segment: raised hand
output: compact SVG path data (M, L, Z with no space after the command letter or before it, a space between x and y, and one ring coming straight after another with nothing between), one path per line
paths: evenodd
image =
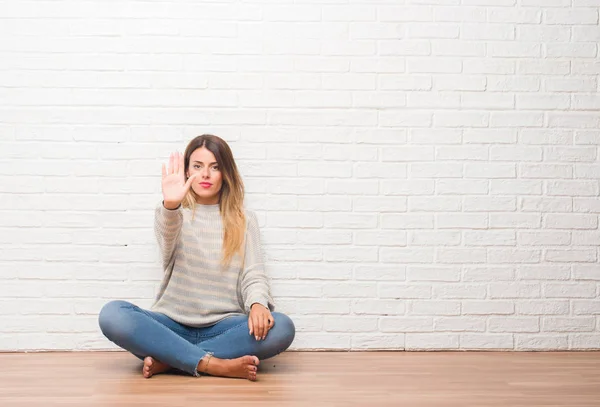
M183 154L175 152L170 154L168 171L163 162L162 167L162 189L164 202L164 206L169 209L175 209L180 205L191 185L198 173L192 174L186 183L185 174L185 166Z

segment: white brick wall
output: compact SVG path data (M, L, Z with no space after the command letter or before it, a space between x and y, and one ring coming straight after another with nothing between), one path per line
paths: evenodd
M600 244L599 217L600 67L599 0L416 0L159 2L155 1L36 1L0 1L0 350L115 349L100 333L96 318L102 305L112 299L126 299L150 307L161 275L151 226L154 206L160 199L160 165L174 148L182 150L190 138L209 131L230 141L247 186L247 202L259 215L278 310L290 314L298 327L293 349L600 349Z

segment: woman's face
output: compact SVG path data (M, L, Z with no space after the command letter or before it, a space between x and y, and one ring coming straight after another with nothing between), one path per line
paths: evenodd
M214 154L204 146L196 149L191 155L187 175L188 177L198 172L198 174L191 186L197 197L197 203L202 204L217 204L219 200L219 194L222 184L222 174Z

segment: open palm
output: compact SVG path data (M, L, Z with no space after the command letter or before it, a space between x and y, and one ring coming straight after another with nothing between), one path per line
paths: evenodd
M185 196L197 174L193 174L186 182L185 175L185 168L184 158L181 153L176 152L171 154L169 160L169 166L168 170L163 162L162 167L162 189L164 202L179 205Z

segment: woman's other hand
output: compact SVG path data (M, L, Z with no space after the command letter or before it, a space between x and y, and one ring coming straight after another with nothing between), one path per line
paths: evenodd
M264 340L266 337L268 332L274 325L274 320L270 310L259 303L254 303L251 307L248 323L250 331L249 332L250 335L254 334L256 340Z

